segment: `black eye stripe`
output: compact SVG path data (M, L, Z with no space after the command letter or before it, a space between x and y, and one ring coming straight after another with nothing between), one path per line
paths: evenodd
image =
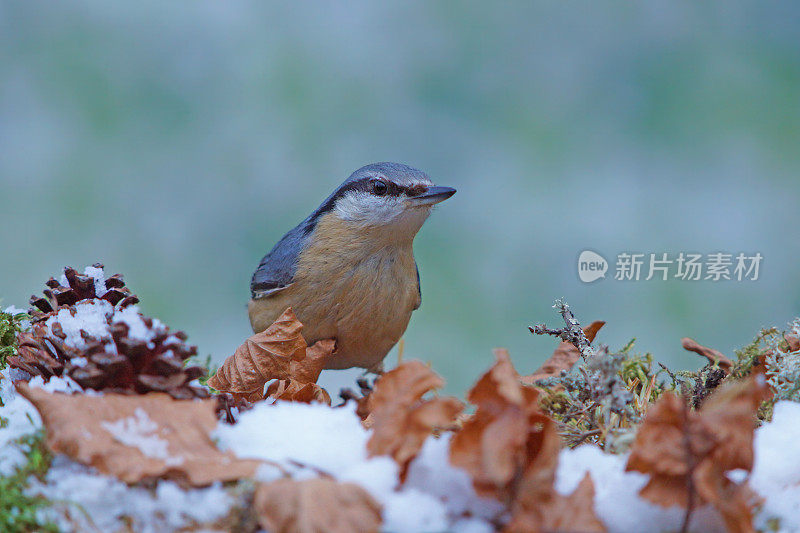
M371 177L358 180L351 183L340 191L340 195L343 195L350 191L361 191L374 194L374 184L375 180L380 178L372 177ZM406 188L402 187L391 181L387 180L381 180L387 187L386 192L380 196L393 196L397 197L406 192Z
M316 210L309 217L305 222L304 233L307 235L313 231L319 218L323 215L333 210L338 200L352 191L358 191L373 194L372 183L374 176L363 178L349 182L338 189ZM402 187L391 181L385 180L388 190L384 197L390 196L397 197L403 194L410 196L414 196L427 190L428 186L418 185L407 187Z
M333 206L337 200L352 191L358 191L365 192L370 194L374 194L373 183L374 177L367 177L349 183L341 188L321 207L320 211L326 212L333 208ZM398 197L404 193L412 196L418 187L413 187L409 188L400 186L392 181L387 180L383 180L387 187L387 192L382 196L391 196Z

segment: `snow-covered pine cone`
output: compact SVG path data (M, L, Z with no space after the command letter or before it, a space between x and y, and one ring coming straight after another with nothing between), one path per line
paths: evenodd
M31 296L32 327L18 336L19 346L18 355L7 359L10 365L34 375L41 375L46 379L52 376L68 376L84 388L131 394L142 394L154 391L165 392L177 399L208 397L207 390L188 384L193 380L204 375L206 370L197 366L184 367L184 361L197 353L196 347L185 344L186 336L183 332L173 332L159 320L143 316L136 305L138 298L129 291L119 274L105 278L102 264L95 264L80 274L72 268L66 268L60 282L52 278L47 281L43 297Z

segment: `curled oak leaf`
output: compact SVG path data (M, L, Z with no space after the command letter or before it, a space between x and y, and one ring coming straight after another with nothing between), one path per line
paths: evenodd
M373 412L377 410L390 410L402 406L409 406L420 400L423 395L432 390L440 388L444 385L444 380L434 372L425 364L419 361L414 360L403 363L392 370L383 374L375 383L370 398L370 406Z
M422 396L434 388L442 387L444 381L424 364L418 361L409 361L384 374L376 381L374 389L370 395L372 412L370 419L373 432L367 444L367 449L370 456L383 455L391 455L401 468L400 479L404 480L409 464L419 452L424 442L434 429L449 426L463 409L463 404L455 398L435 398L428 400L422 400Z
M469 392L468 401L478 406L475 414L463 423L462 429L454 435L450 445L450 462L470 473L476 492L482 496L493 497L509 502L514 499L519 481L522 477L532 480L539 477L541 488L551 490L560 441L553 423L538 408L538 391L534 388L523 385L505 350L495 350L496 362L491 369L482 376Z
M745 483L726 483L718 489L719 499L713 504L722 517L729 533L756 533L752 521L755 508L763 505L764 500ZM723 478L718 476L718 480Z
M325 359L331 356L335 347L335 340L323 340L308 348L301 333L303 326L289 307L269 328L248 338L236 351L233 355L227 358L217 373L208 380L208 385L221 392L229 393L238 399L242 399L252 402L264 399L264 385L273 379L298 381L302 383L315 383L325 363Z
M215 445L210 436L217 424L214 400L175 400L165 393L153 393L135 396L107 393L102 396L74 395L47 392L43 389L30 387L26 382L17 382L17 390L34 405L40 414L47 432L47 447L55 453L62 453L74 460L129 483L156 478L168 478L193 486L204 486L217 481L231 481L252 476L259 465L259 461L239 460L229 453L223 453Z
M739 469L750 471L753 465L753 436L757 423L757 410L769 393L762 376L754 376L743 381L723 386L712 394L699 411L691 411L685 402L673 394L665 394L648 412L637 433L626 468L650 475L650 479L640 492L641 496L661 506L698 506L710 503L719 511L731 531L752 531L751 511L753 502L746 487L730 480L726 472Z
M302 326L290 307L271 325L264 331L249 337L236 351L233 355L227 358L216 374L208 380L208 385L221 392L227 392L238 398L243 398L249 401L256 401L262 398L264 384L273 379L288 379L290 374L290 361L305 359L307 345L301 334Z
M532 507L519 507L515 509L510 522L505 529L505 533L531 533L541 531L572 531L586 533L605 532L606 528L597 516L594 510L594 485L588 472L573 493L567 496L563 496L553 491L550 497L537 503Z
M681 340L682 346L685 350L694 352L706 358L710 362L708 363L716 364L727 374L729 374L734 364L732 360L717 350L701 345L692 339L687 337Z
M306 403L316 402L331 405L331 399L326 390L315 383L304 383L293 380L278 380L271 383L267 388L265 396L279 400Z
M335 339L324 339L317 342L306 349L305 357L301 360L292 360L290 364L290 372L291 378L304 383L316 383L326 363L331 357L335 355L336 343Z
M526 448L528 452L522 472L512 489L510 508L512 515L512 521L509 525L509 531L529 531L572 530L548 526L561 518L550 513L557 512L554 508L562 497L555 491L554 484L559 454L561 447L561 440L553 421L541 414L531 413L529 420L530 428L534 430L526 443Z
M569 371L580 358L581 356L579 349L569 342L563 341L557 347L552 354L534 373L522 377L521 380L526 384L533 385L540 380L560 376L563 371ZM582 329L590 343L593 341L600 329L607 323L603 321L596 321Z
M665 393L654 406L650 407L644 421L637 431L636 438L626 468L651 475L650 481L641 491L641 496L664 507L678 505L686 508L688 502L687 479L692 470L692 464L707 458L716 443L712 435L699 424L690 423L692 415L684 401L675 394Z
M324 533L379 532L382 521L380 505L361 487L352 483L339 483L331 479L318 478L302 481L283 479L257 487L254 499L254 505L261 527L273 533Z

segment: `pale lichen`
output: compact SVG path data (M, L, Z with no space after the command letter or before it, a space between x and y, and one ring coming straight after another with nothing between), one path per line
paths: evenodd
M800 401L800 348L793 350L783 335L774 335L769 340L770 349L764 356L766 367L767 382L774 389L777 399L781 400ZM800 338L800 317L791 323L789 335Z

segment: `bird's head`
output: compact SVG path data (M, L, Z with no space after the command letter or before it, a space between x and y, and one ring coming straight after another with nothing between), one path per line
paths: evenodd
M320 207L317 211L329 213L357 227L368 229L387 230L399 238L408 237L413 238L429 215L434 205L451 197L457 191L453 188L436 186L424 172L402 164L385 162L367 165L354 172Z

